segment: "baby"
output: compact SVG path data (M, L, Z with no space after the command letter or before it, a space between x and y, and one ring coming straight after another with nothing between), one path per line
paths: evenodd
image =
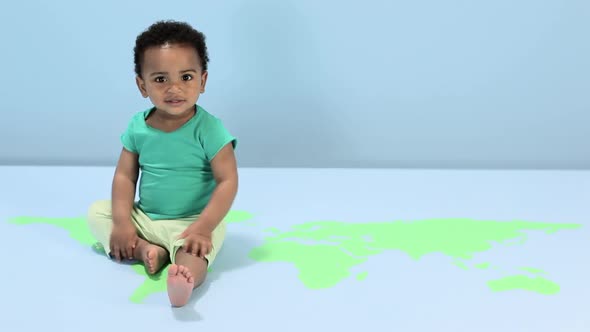
M209 59L204 35L186 23L171 21L161 21L154 24L137 37L134 54L137 87L144 98L149 98L154 107L134 114L121 136L122 148L113 178L111 200L96 201L89 209L88 220L91 231L110 257L118 260L141 260L150 274L160 271L166 264L171 263L167 278L168 296L173 307L184 306L189 300L193 290L204 282L208 270L222 246L226 229L224 219L230 208L237 193L238 177L234 150L238 141L225 128L220 120L197 104L200 94L204 93L208 75L207 66ZM139 178L139 200L135 201L136 185Z

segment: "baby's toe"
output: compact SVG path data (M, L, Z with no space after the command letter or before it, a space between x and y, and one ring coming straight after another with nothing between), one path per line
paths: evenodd
M175 264L171 264L168 272L169 276L174 276L178 274L179 272L179 266Z

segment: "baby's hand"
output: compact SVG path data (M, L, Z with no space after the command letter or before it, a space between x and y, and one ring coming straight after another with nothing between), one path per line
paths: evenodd
M197 222L188 227L180 236L180 238L184 238L185 242L183 246L184 251L189 254L203 258L211 252L212 248L211 233L199 226Z
M113 226L113 227L110 239L110 245L111 255L119 262L123 259L133 259L134 255L134 251L136 247L138 239L137 230L133 224L129 223L130 224L117 225Z

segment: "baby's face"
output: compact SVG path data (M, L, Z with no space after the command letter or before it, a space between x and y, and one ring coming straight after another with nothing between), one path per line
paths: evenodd
M145 97L149 97L152 102L158 109L170 115L181 115L192 110L198 99L200 93L204 92L207 77L207 73L202 71L198 55L194 48L178 45L163 45L165 46L149 48L145 51L142 69L142 78L137 78L137 83L141 93Z

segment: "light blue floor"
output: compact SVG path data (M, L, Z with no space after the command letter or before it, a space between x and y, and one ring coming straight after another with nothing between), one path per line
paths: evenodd
M153 294L141 304L129 302L129 294L145 280L127 266L113 263L71 239L63 230L50 225L15 225L7 222L8 218L21 216L74 217L84 216L87 208L94 200L109 198L113 168L64 168L0 167L0 232L3 238L0 244L4 257L0 286L0 326L6 331L222 331L533 331L590 331L590 285L590 172L335 170L242 169L240 192L233 209L250 211L255 217L248 223L231 224L225 244L208 281L194 296L187 308L171 309L165 293ZM529 266L540 268L547 272L547 277L561 286L557 295L543 295L528 291L491 292L486 282L501 275L500 271L458 268L447 256L434 254L415 262L402 252L389 251L373 256L358 269L369 273L363 282L350 276L331 288L313 290L304 286L295 267L288 263L261 263L247 258L250 250L262 244L268 227L286 229L293 225L318 220L335 220L345 222L368 222L428 219L433 218L466 218L503 221L521 220L538 222L583 224L581 229L547 234L539 232L529 234L525 244L517 246L500 246L476 256L475 261L493 261L507 269Z

